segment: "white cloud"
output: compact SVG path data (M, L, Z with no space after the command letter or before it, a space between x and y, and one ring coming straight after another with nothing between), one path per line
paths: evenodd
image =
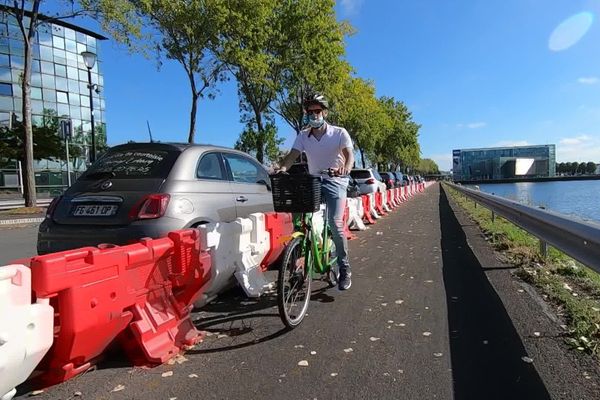
M600 138L583 134L573 137L567 137L560 139L556 148L557 155L556 156L557 162L571 162L575 161L580 162L586 162L591 161L596 162L600 162Z
M359 10L364 0L341 0L340 2L343 9L344 13L349 14L353 14Z
M470 123L459 123L455 126L460 129L461 129L465 127L471 129L475 129L482 128L488 125L484 122L472 122Z
M581 136L560 139L559 143L562 145L569 146L575 146L583 144L591 140L592 138L587 135L579 135Z
M471 123L467 124L467 127L471 129L476 129L484 127L487 125L485 122L473 122L475 123Z
M505 140L496 143L491 146L492 147L509 147L522 146L526 146L530 144L527 141L523 140L512 141L510 140Z
M600 82L600 80L598 77L592 76L594 77L582 77L578 78L578 82L582 84L588 85L592 85L596 84Z

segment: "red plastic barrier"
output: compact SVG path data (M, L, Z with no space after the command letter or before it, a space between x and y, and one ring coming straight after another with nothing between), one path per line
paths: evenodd
M393 188L393 197L394 201L396 204L396 206L399 206L401 202L401 200L399 194L399 188L395 188L394 190Z
M349 217L349 210L348 205L346 199L346 203L344 211L343 220L344 234L347 239L348 240L352 240L356 238L356 236L349 230L348 223L347 224Z
M371 207L370 202L370 197L367 195L361 195L361 198L363 206L364 213L363 216L363 221L367 222L370 224L375 224L375 220L372 218L370 210Z
M271 212L269 213L265 213L265 226L270 235L270 248L261 264L261 269L265 271L274 263L278 260L285 248L285 245L291 240L291 236L294 230L292 218L292 214L286 213L279 213Z
M186 302L197 297L210 268L210 258L200 252L197 230L170 232L169 237L153 240L147 239L137 244L101 249L90 247L32 258L32 288L38 298L51 298L51 302L57 312L54 343L41 366L45 371L41 378L45 384L54 384L71 378L88 369L109 345L120 335L126 351L136 361L163 362L177 353L186 345L190 345L200 340L199 333L192 324L189 313L192 308ZM173 286L179 288L174 295Z
M395 204L393 193L394 195L394 189L389 189L387 192L386 198L388 206L393 209L394 208L396 207L396 202Z
M424 192L425 186L424 188L424 183L419 183L419 192Z
M375 194L375 207L377 212L381 215L387 215L387 213L383 208L383 198L381 192L377 191Z

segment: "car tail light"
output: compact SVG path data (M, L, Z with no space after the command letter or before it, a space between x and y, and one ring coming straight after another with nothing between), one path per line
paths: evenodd
M134 208L130 211L130 219L153 219L162 217L165 213L170 199L170 194L161 193L159 194L150 194L141 199Z
M57 197L56 197L52 200L47 209L46 214L46 218L51 218L63 196L62 195Z
M374 178L370 178L366 180L366 184L373 184L375 183L375 179Z

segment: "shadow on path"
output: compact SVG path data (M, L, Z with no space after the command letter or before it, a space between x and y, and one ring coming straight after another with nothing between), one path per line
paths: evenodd
M441 225L441 245L443 257L443 273L447 299L450 345L455 399L551 399L533 364L524 362L521 357L528 356L522 342L500 299L488 280L480 264L468 244L463 230L450 206L445 192L441 188L439 206Z

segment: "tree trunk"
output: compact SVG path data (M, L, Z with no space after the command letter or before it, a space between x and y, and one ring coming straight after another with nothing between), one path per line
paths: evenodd
M364 154L364 150L361 148L359 148L361 156L362 166L362 168L366 168L365 158Z
M256 157L258 161L262 164L264 161L264 147L265 141L264 134L264 130L261 113L255 111L255 114L258 132L256 147L257 156Z
M192 103L190 115L190 123L188 139L188 143L192 144L195 140L195 129L197 109L197 102L199 97L197 93L196 94L195 89L192 89Z
M28 36L34 36L30 33L24 36L24 71L22 79L22 93L23 97L22 112L24 131L24 171L23 175L25 207L35 207L37 203L34 169L33 164L34 160L33 147L33 137L31 111L31 92L30 87L31 73L32 51L31 46L33 41ZM39 6L39 1L35 1L33 5L33 10L32 21L29 26L30 30L35 29L34 19L37 19L37 10Z

